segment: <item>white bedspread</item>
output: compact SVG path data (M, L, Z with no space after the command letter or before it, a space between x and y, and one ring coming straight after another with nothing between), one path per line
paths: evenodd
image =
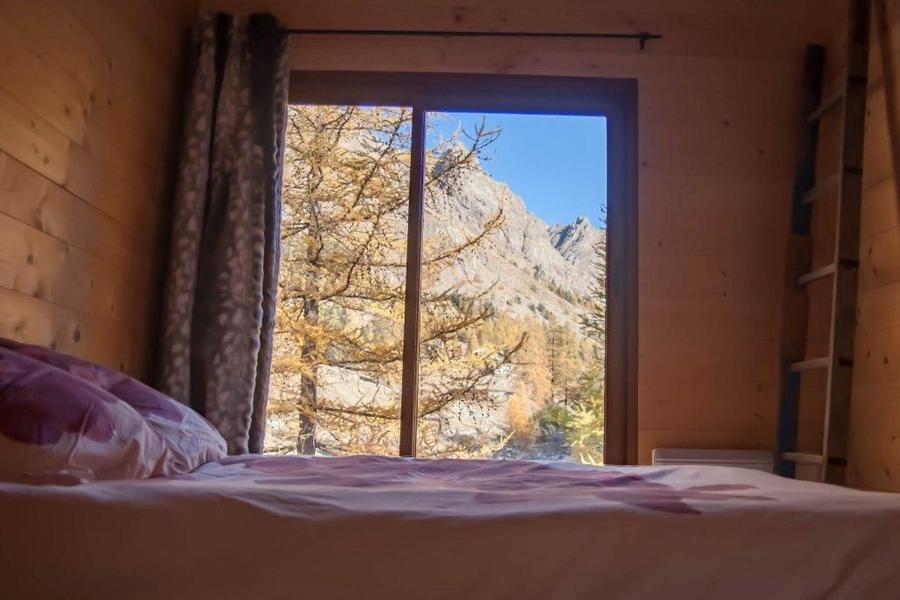
M95 483L72 487L0 485L0 594L5 598L392 598L514 599L537 598L900 598L900 495L871 493L789 480L749 470L708 467L589 468L566 464L519 461L431 461L370 457L337 458L245 457L207 464L189 476L167 479Z

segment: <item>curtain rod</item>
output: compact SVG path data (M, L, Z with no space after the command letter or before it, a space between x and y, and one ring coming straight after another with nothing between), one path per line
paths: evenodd
M643 31L636 33L612 33L564 32L559 33L547 32L509 32L487 31L453 31L431 30L393 30L305 29L282 29L283 33L290 35L342 35L365 36L412 36L421 37L425 36L448 37L521 37L544 38L618 39L638 39L640 49L644 50L648 40L662 39L662 35Z

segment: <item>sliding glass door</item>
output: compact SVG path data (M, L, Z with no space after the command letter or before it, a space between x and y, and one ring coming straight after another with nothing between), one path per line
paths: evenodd
M547 78L519 78L511 88L486 78L377 74L307 74L293 78L286 153L280 295L266 451L335 454L377 454L436 457L556 458L603 462L610 405L607 396L608 318L607 295L606 174L608 162L606 105L616 106L603 95L580 100ZM616 414L612 423L625 424L625 414ZM503 95L518 86L529 92ZM582 80L565 80L577 90Z
M600 116L587 116L469 112L430 112L426 113L425 207L418 375L419 392L416 455L430 457L561 459L600 463L603 459L605 291L606 120Z
M269 451L396 454L399 443L405 309L412 111L409 107L365 107L341 105L292 105L289 110L284 169L282 231L282 254L268 426Z

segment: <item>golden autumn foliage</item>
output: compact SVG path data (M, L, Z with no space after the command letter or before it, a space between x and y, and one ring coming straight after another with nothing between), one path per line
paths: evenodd
M282 251L267 451L396 454L399 443L400 384L402 364L409 156L411 113L408 109L331 106L290 106L283 192ZM593 342L577 341L571 331L543 323L539 318L511 318L493 307L488 288L472 292L442 281L447 268L479 249L503 228L503 209L484 217L478 231L461 240L434 232L425 239L421 330L418 454L424 456L492 456L506 443L529 445L540 432L537 415L549 404L570 404L573 412L586 406L579 391L580 377L596 359ZM426 205L442 194L450 194L468 169L478 168L478 156L500 133L481 126L466 145L442 143L427 149ZM482 432L475 425L496 412L505 415L505 430ZM585 447L597 441L588 435L584 439Z

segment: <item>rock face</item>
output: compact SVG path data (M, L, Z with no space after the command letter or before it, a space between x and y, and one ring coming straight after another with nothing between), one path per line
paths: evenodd
M553 225L548 230L553 247L569 262L578 266L591 265L596 261L594 249L596 243L603 239L604 230L599 230L593 226L588 218L580 215L573 223L566 225Z
M442 272L436 280L424 283L436 289L456 288L465 293L480 292L492 287L489 295L499 311L514 316L528 313L564 324L576 326L596 270L595 245L605 239L605 231L595 227L586 216L579 217L571 224L549 226L529 210L523 200L506 186L479 168L466 173L451 192L438 190L430 196L426 209L425 238L439 239L444 243L460 244L478 234L485 222L502 210L503 224L472 252L466 252L453 267Z

